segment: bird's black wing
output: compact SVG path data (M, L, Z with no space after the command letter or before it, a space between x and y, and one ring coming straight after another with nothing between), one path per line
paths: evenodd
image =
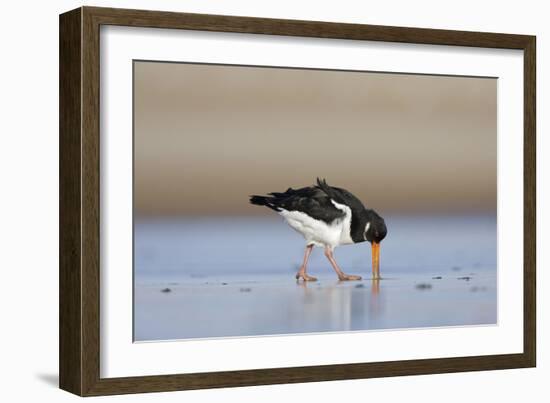
M365 233L366 225L369 221L367 216L365 207L361 201L350 192L344 189L330 186L326 183L326 180L320 180L318 177L317 182L317 188L324 192L333 200L337 203L344 204L350 208L351 212L350 234L352 239L357 243L365 241Z
M361 201L350 192L344 189L330 186L327 183L325 179L321 180L317 177L317 188L321 190L337 203L344 204L350 207L354 211L361 211L365 209L365 207Z
M306 188L294 189L290 188L283 192L275 192L269 193L269 196L251 196L250 203L258 205L264 205L276 211L282 211L282 210L302 212L315 219L330 223L337 219L345 218L345 212L335 207L331 201L331 197L317 187L304 187Z

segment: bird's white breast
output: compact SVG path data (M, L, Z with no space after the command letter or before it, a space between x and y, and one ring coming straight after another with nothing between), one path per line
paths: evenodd
M308 244L314 244L318 246L325 246L334 247L340 245L354 243L350 236L351 214L351 209L347 206L332 201L334 206L345 213L344 217L333 221L332 223L328 224L321 220L314 219L306 214L298 211L291 211L283 210L278 213L283 216L289 225L298 232L302 234Z

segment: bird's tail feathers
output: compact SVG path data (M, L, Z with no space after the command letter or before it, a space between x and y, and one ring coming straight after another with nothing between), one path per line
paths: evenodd
M250 195L250 203L256 205L265 206L270 208L278 212L282 210L274 204L274 198L265 196L254 195Z

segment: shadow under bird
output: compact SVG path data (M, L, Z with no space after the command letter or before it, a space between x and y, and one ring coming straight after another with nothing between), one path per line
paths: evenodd
M387 234L387 228L383 218L371 209L367 209L358 198L345 189L329 186L325 180L317 179L317 185L298 189L290 188L284 192L272 192L265 196L254 195L250 196L250 203L267 207L275 211L284 218L291 227L304 236L306 243L306 248L303 262L296 276L296 280L312 281L317 279L307 274L307 263L314 246L323 247L324 253L338 276L339 280L360 280L361 276L345 274L338 265L333 254L334 248L341 245L355 244L365 242L371 243L372 251L372 279L380 279L380 244Z

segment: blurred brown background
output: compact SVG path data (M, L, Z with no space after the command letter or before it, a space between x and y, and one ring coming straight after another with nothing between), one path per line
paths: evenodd
M135 135L135 214L140 215L250 215L271 214L267 209L249 205L247 196L314 184L315 177L325 177L329 184L346 188L381 213L459 213L496 211L497 126L496 115L497 79L249 67L146 62L134 62Z

